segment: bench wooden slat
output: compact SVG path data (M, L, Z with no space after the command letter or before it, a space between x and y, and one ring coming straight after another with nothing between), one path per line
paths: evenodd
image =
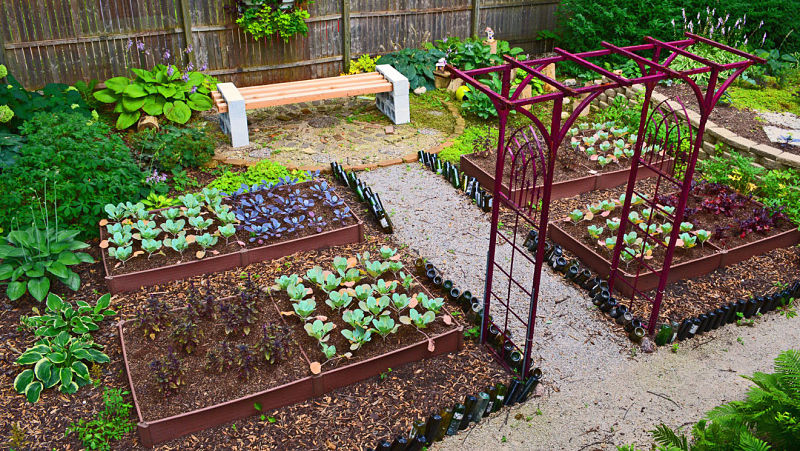
M345 83L352 83L370 81L384 80L384 78L379 72L371 72L373 73L358 74L349 76L328 77L324 78L280 83L239 88L240 93L244 96L253 92L266 91L278 89L282 90L297 87L325 85L332 85Z
M290 93L285 90L244 96L247 110L266 107L320 100L392 91L392 84L384 80L380 80L373 82L351 83L340 86L327 87L321 86L312 86L304 88L295 87ZM220 95L220 101L216 102L219 113L228 112L227 105Z

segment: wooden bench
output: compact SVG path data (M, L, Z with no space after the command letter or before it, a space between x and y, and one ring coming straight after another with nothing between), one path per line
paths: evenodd
M220 117L220 125L224 132L231 136L232 147L241 147L249 144L246 110L297 103L369 94L376 94L376 106L396 124L410 123L409 86L408 79L389 65L379 65L376 72L347 76L333 77L268 85L238 88L232 83L219 83L216 91L211 93Z

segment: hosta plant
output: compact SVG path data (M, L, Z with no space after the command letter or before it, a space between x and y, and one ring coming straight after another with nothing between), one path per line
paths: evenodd
M164 116L167 120L181 124L187 123L192 115L192 111L206 111L212 109L213 103L209 94L214 89L215 79L200 72L188 71L184 74L174 65L159 64L150 70L132 68L131 71L137 76L132 80L123 76L111 78L105 81L106 88L92 93L95 99L103 103L114 105L114 112L119 114L115 125L119 129L125 129L135 124L143 113L152 116Z
M34 336L54 337L64 331L77 335L82 335L99 329L98 323L108 317L115 316L116 312L108 308L111 297L110 293L100 297L94 306L82 300L76 301L76 308L57 295L50 292L47 297L45 310L44 314L29 317L23 316L19 319L25 327L34 330ZM38 313L35 307L34 312Z
M389 334L396 333L399 328L399 324L396 325L394 320L390 316L386 315L385 316L381 316L377 319L373 319L372 324L373 328L372 329L385 339Z
M37 402L43 389L53 387L57 385L60 391L67 394L75 393L81 387L88 384L90 380L89 370L86 363L105 363L109 362L109 357L102 352L102 347L94 343L88 338L70 336L68 331L63 331L54 337L45 337L36 342L34 346L28 349L14 362L21 366L34 366L21 372L15 379L13 385L17 392L25 395L27 400L32 403Z
M6 294L10 300L20 299L27 291L38 301L43 301L49 292L53 281L59 281L74 291L78 290L81 282L79 275L69 268L82 263L93 263L94 259L87 253L75 252L90 246L74 238L81 232L77 230L60 230L53 228L40 229L36 226L23 230L13 230L4 237L0 237L0 281L7 281Z
M415 308L410 308L408 316L400 316L400 322L404 324L410 325L414 325L417 329L424 329L435 320L435 313L430 310L426 311L424 314L420 314Z

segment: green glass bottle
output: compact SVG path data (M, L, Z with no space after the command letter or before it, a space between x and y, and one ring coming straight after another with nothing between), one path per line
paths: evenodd
M434 442L437 435L440 429L442 421L442 416L437 413L435 413L430 416L429 417L426 425L425 434L424 434L427 439L427 445L429 446Z
M425 431L426 424L424 420L417 420L412 423L412 428L408 436L412 438L419 436L424 435Z
M446 435L455 435L460 428L461 423L464 418L466 406L458 402L454 407L452 417L449 425L446 432Z
M497 388L494 405L493 404L492 412L496 412L504 405L505 401L505 397L507 393L507 388L505 384L499 383L497 386Z
M446 434L451 421L453 416L453 408L448 407L441 410L439 414L442 418L439 430L434 438L435 441L441 441Z
M478 400L475 405L472 415L472 421L476 422L480 422L485 412L487 406L490 400L490 395L485 392L480 392L477 396Z
M465 411L464 418L459 426L459 430L463 430L467 428L472 420L472 416L474 408L477 402L477 397L473 395L467 395L465 399Z

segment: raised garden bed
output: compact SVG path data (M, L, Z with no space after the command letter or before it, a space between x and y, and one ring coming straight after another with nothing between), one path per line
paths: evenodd
M138 431L143 445L149 446L233 420L309 399L417 360L458 350L463 346L463 327L442 307L422 333L409 324L382 339L375 330L373 339L346 355L347 343L340 331L347 327L337 311L325 304L330 296L319 286L294 290L302 283L313 284L314 278L297 279L292 288L275 286L261 290L253 289L254 283L248 281L242 295L208 301L204 295L190 294L188 308L170 311L157 307L155 302L138 318L148 318L151 322L126 321L119 325L123 357L138 416ZM179 360L193 360L180 380L186 384L166 388L173 395L165 400L158 387L151 361L169 354L170 347ZM189 312L199 312L194 317L196 330L204 331L190 354L185 354L185 340L179 341L163 328L150 339L153 318L163 318L164 323L184 324ZM337 346L339 352L326 363L316 339L310 337L303 325L330 321L338 325L323 342ZM386 271L381 276L387 280L391 277L406 281L410 290L398 289L396 293L416 293L407 310L428 291L412 276L402 278L397 271ZM290 292L293 296L317 300L314 315L303 321L298 310L289 298ZM355 266L352 259L346 262L349 269L365 275L358 285L382 284ZM264 342L275 344L270 349L287 351L271 353L276 363L268 364L262 354ZM269 335L262 334L261 324L274 326ZM214 359L209 350L219 356L229 352L230 359ZM364 268L377 268L362 259ZM245 336L245 326L254 328ZM352 289L344 284L341 292ZM241 362L251 362L256 359L252 367ZM415 305L421 312L427 309Z
M247 191L242 190L227 197L222 197L222 193L210 192L196 196L196 201L184 201L184 207L146 211L133 205L115 207L114 218L101 221L100 229L103 264L109 289L112 293L135 290L142 287L230 269L303 251L358 242L363 240L363 223L358 217L323 179L303 183L253 187ZM170 220L176 228L176 234L165 230L155 237L158 248L145 249L142 227L154 221L157 232ZM182 235L185 240L181 252L166 245ZM209 216L203 230L193 226L191 218ZM207 239L211 246L200 246L201 234ZM199 216L190 216L189 211L194 208L200 211ZM121 257L118 249L125 249L125 254ZM226 233L222 233L224 226L230 227ZM183 228L175 224L183 220Z
M552 200L570 197L595 190L610 188L627 183L630 169L630 158L636 138L625 129L615 129L612 122L603 124L584 124L570 131L570 139L559 148L559 157L556 162L551 194ZM483 151L476 153L461 155L460 160L460 169L467 175L475 178L485 189L493 190L496 167L496 153ZM533 197L543 186L543 178L538 179L535 188L515 188L509 191L511 176L511 162L507 154L504 170L502 192L517 203ZM656 156L653 165L663 172L670 173L673 159ZM657 173L649 168L641 167L637 174L637 180L653 177ZM531 174L526 174L526 180L530 180Z
M732 192L727 187L702 183L696 186L690 197L686 212L686 239L678 243L669 276L668 282L697 277L711 272L720 267L737 263L776 248L789 246L800 241L800 232L797 227L779 214L771 217L761 204L750 199ZM552 222L548 228L551 239L573 253L587 265L603 277L609 277L613 244L616 238L616 231L610 233L608 223L620 220L613 217L614 211L618 214L619 203L606 215L585 213L579 220L577 211L575 217ZM657 288L658 276L642 267L634 260L627 268L624 259L621 265L621 277L631 285L638 276L637 288L643 291ZM654 244L647 254L646 262L651 267L659 271L665 248ZM642 255L641 243L644 232L636 228L637 237L631 236L631 246L637 255ZM656 212L657 219L653 220L655 237L666 235L662 229L663 217ZM676 203L676 196L669 195L658 199L660 205L670 207ZM626 295L632 295L632 289L625 283L615 284L615 289ZM589 227L603 228L599 236L591 237L588 231ZM640 207L633 207L640 221L647 218ZM696 239L693 248L683 242ZM700 234L707 236L707 242L703 243Z

